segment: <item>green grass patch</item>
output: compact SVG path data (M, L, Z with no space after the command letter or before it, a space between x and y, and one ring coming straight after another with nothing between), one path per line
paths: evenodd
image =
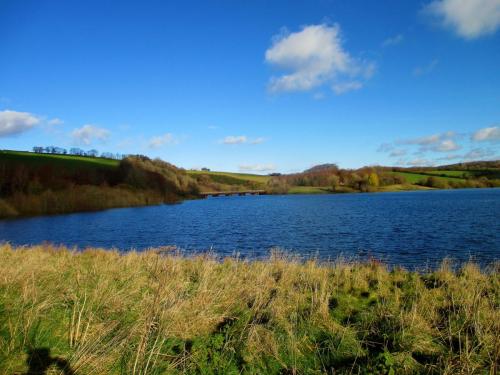
M413 184L419 183L419 182L427 180L428 177L430 177L429 175L421 174L422 173L404 172L389 172L393 174L404 177L408 183ZM448 181L455 181L458 179L455 177L444 177L436 176L437 179Z
M48 164L59 165L73 169L80 168L93 168L97 167L112 168L118 167L120 161L118 160L96 157L89 157L70 155L46 154L41 154L29 152L17 151L0 151L0 161L17 162L34 165L41 165Z
M436 176L446 177L457 178L463 179L467 177L474 177L474 173L470 171L450 170L435 170L433 171L425 171L426 174L428 174Z
M187 170L187 173L191 175L198 175L202 174L217 178L224 177L240 180L260 183L265 184L268 182L271 177L264 175L249 174L241 173L224 172L208 171L201 171Z

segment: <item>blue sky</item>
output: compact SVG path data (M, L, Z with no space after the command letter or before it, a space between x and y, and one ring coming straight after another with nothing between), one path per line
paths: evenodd
M53 1L0 0L0 149L29 149L36 145L54 145L123 153L139 153L161 158L184 168L208 167L215 170L252 171L258 173L299 171L318 163L335 162L348 169L365 165L430 165L500 157L500 0L356 1L181 1Z

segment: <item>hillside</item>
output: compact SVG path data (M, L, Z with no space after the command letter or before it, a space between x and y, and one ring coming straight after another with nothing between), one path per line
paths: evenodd
M254 190L265 189L270 178L269 176L250 174L226 172L204 171L188 170L187 174L196 180L200 188L200 191L227 191L250 190Z
M44 154L10 151L0 151L0 217L10 217L32 215L66 213L80 211L91 211L116 207L126 207L175 202L190 196L198 196L198 186L195 180L191 178L182 170L168 163L141 156L128 157L120 161L112 159L67 155Z

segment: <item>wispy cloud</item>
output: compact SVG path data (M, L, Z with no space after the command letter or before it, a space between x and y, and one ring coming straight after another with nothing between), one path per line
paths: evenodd
M394 36L387 38L382 44L383 47L395 46L403 42L404 38L403 34L398 34Z
M427 159L422 158L418 158L406 162L406 165L411 166L433 166L434 164L433 162Z
M435 0L423 8L423 13L437 20L443 26L450 29L459 36L465 39L474 39L486 35L495 33L500 26L500 0Z
M229 145L242 144L247 143L248 140L246 136L241 135L239 136L227 136L219 142L221 143Z
M276 170L276 166L273 164L254 164L250 165L239 165L238 167L239 171L246 172L271 172L275 170Z
M155 149L157 149L169 144L173 144L177 142L173 135L170 133L165 133L165 134L157 136L155 136L149 139L148 144L148 148Z
M21 112L9 110L0 111L0 137L10 136L22 133L28 131L41 122L41 119L37 116L27 112Z
M253 139L249 140L249 142L248 143L256 145L256 144L260 144L266 142L266 138L262 137L260 137Z
M391 157L399 157L403 156L407 154L407 150L401 149L395 149L388 155Z
M275 76L270 79L268 87L270 92L276 92L306 91L327 83L334 85L343 77L368 79L373 75L375 68L374 63L361 61L352 57L344 48L342 44L340 26L336 24L332 25L321 24L305 26L301 31L291 33L285 32L278 36L274 37L273 45L266 51L265 58L268 63L289 72L280 76Z
M500 127L496 126L491 127L483 128L477 131L472 134L471 138L473 141L482 142L486 141L493 142L499 142L500 140Z
M491 148L473 147L479 142L484 142L489 141L490 144L500 141L500 128L495 126L488 128L484 128L468 134L462 134L451 131L420 137L396 140L395 142L381 144L377 151L387 153L389 157L400 157L396 163L400 165L416 166L417 165L433 165L440 161L446 161L459 160L463 161L484 160L493 160L499 157L498 152ZM465 146L470 149L463 153L456 153L456 151L463 149L465 145L457 143L467 138L464 137L470 137L471 143ZM410 154L417 156L416 159L410 160L401 157ZM407 146L405 149L397 148L398 144ZM437 157L437 154L447 153L446 155Z
M413 73L413 75L417 77L429 74L430 73L435 69L439 62L439 59L435 59L426 65L414 68Z
M56 126L64 124L64 121L59 118L52 118L47 121L47 124L51 126Z
M389 152L391 151L396 147L391 143L384 142L386 143L383 143L378 147L377 152Z
M458 136L456 132L452 131L448 131L443 133L437 133L432 135L420 137L405 139L395 141L398 144L412 145L427 146L439 144L441 142L455 138Z
M74 129L71 134L71 136L74 142L75 143L87 146L91 145L95 141L105 142L109 137L111 132L106 129L101 128L91 124L86 124L80 128Z
M438 152L447 152L459 150L461 146L457 144L454 140L450 139L446 139L440 141L436 144L430 147L430 150Z
M498 156L494 150L487 148L475 148L464 154L449 154L439 158L436 160L446 161L444 160L450 161L455 160L472 161L483 160L496 159Z
M332 86L333 91L338 95L340 95L346 93L350 91L355 91L360 89L363 87L363 83L362 83L358 81L351 81L349 82L339 83Z
M252 138L248 138L248 137L244 135L241 135L237 136L227 136L218 142L220 143L228 145L245 144L250 144L255 145L260 144L266 141L266 138L262 137Z

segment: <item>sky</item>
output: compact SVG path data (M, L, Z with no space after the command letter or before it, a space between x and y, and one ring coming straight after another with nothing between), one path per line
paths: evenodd
M160 158L185 169L206 167L216 170L260 173L300 171L320 163L337 163L340 167L355 168L367 165L439 165L474 160L500 159L500 0L404 0L210 1L0 0L0 149L30 150L34 146L76 147L123 154L142 154Z

